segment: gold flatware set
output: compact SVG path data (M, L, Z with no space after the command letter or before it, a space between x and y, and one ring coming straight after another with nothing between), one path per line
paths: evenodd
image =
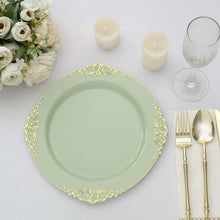
M208 110L199 110L194 118L191 129L190 123L189 116L187 111L178 111L176 117L176 125L175 138L176 146L182 149L183 155L183 168L184 174L185 196L185 220L192 220L191 216L190 199L189 180L188 169L187 149L192 146L193 142L192 141L192 136L197 143L201 144L202 148L201 153L202 151L203 165L202 163L203 171L203 179L204 195L203 220L209 220L209 205L208 182L208 167L207 148L207 144L211 142L214 138L215 129L213 120ZM218 132L218 138L220 143L220 110L215 110L216 127Z

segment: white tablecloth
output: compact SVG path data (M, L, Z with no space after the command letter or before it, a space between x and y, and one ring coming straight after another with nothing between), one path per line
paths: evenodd
M58 55L54 73L48 81L31 89L23 87L4 89L0 94L0 220L7 220L91 220L173 220L177 219L177 193L175 159L175 151L173 143L172 110L181 108L220 107L220 65L219 61L220 55L207 67L203 69L210 81L210 91L203 101L195 103L184 103L175 96L172 89L172 80L177 71L187 66L181 51L183 37L188 23L193 18L202 15L211 16L220 22L220 0L195 0L191 1L183 0L90 0L54 0L52 8L53 13L56 18L62 38L61 48ZM150 174L138 185L118 198L98 206L88 206L61 193L44 178L34 164L24 142L23 133L23 127L25 119L36 101L49 85L75 69L91 63L105 63L121 69L123 71L129 73L148 88L159 103L168 120L170 132L167 144L160 159ZM141 64L141 43L145 33L157 30L164 32L170 37L171 49L168 64L161 72L153 73L146 71ZM99 49L95 42L93 34L93 25L97 18L107 15L111 16L117 20L121 27L121 43L118 48L110 52Z

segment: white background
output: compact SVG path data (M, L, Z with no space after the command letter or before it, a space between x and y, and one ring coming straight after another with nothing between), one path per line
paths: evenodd
M220 22L220 0L214 0L116 0L53 0L52 11L55 17L62 37L62 41L53 75L48 81L31 89L25 87L5 88L0 94L0 220L7 220L123 220L177 220L177 194L175 164L175 155L172 125L172 110L182 108L219 107L220 81L220 65L219 61L220 55L207 67L203 69L210 81L210 91L203 101L195 103L184 103L175 96L172 89L172 79L179 70L187 66L181 51L182 41L188 22L195 17L202 15L211 16ZM89 206L74 199L69 198L54 187L43 177L35 166L26 147L23 136L23 128L25 120L33 105L49 85L75 69L92 63L103 63L111 65L131 74L149 90L158 101L168 120L170 135L162 155L152 172L138 185L115 200L96 206ZM153 73L146 71L141 64L141 43L143 38L147 33L155 30L165 32L169 37L171 46L170 55L167 65L161 72ZM110 52L103 51L96 45L93 34L93 25L97 18L108 15L113 17L121 25L121 42L118 48Z

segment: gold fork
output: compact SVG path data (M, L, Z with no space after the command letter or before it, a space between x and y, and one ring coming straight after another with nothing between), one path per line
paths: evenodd
M191 220L190 198L189 194L188 167L187 152L187 148L191 146L192 145L192 141L190 125L189 121L188 112L186 111L179 111L178 113L177 111L176 122L176 146L182 149L183 153L183 164L184 174L185 194L185 210L186 220Z

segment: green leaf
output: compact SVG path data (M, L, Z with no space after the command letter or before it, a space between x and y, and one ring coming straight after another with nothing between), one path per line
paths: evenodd
M8 5L6 6L5 11L5 16L9 17L10 18L14 21L16 22L19 21L20 15L22 9L21 2L23 2L23 0L10 0Z
M13 15L12 19L15 20L19 19L18 18L19 8L19 4L16 4L13 14Z
M4 16L5 9L5 5L1 3L0 4L0 16Z
M16 0L8 0L9 4L13 4L15 1Z
M20 47L16 52L15 57L19 59L23 59L21 58L25 59L26 57L26 53L27 51L25 47Z

